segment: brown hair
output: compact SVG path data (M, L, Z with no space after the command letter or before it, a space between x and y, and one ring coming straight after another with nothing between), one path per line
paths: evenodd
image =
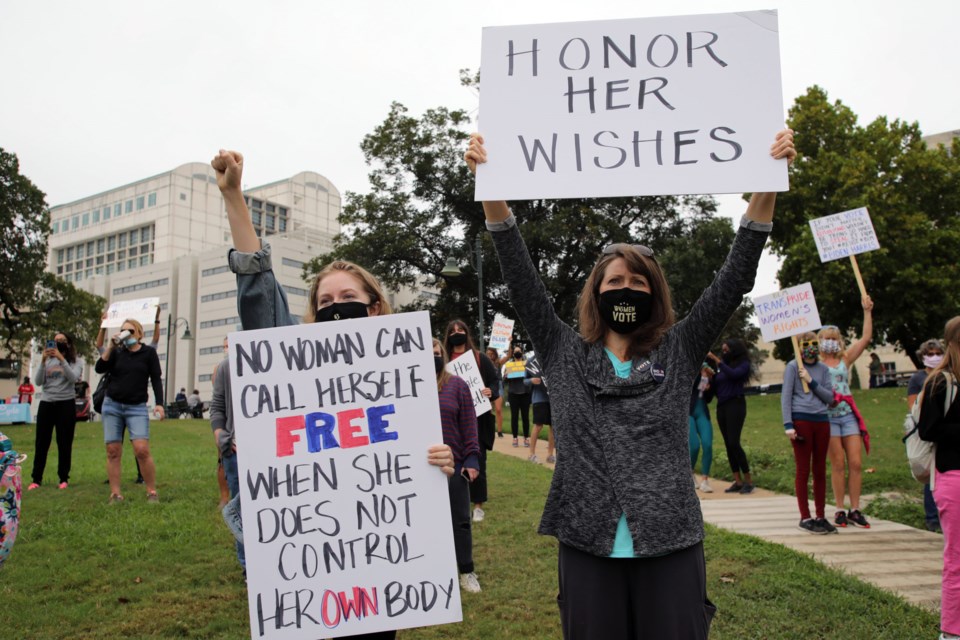
M946 372L952 374L955 380L960 380L960 316L956 316L947 321L944 331L944 357L940 364L930 372L924 384L924 391L928 388L934 389L940 374Z
M346 272L360 280L363 290L370 296L370 305L379 302L380 306L379 315L387 315L392 313L392 309L379 282L372 274L362 267L351 262L341 260L337 260L324 267L317 275L309 291L307 307L303 319L305 323L312 323L316 320L317 302L317 291L322 280L327 276L339 271Z
M450 348L449 339L453 328L457 327L462 329L467 337L467 341L464 348L477 354L478 350L472 338L472 334L468 325L463 321L459 319L455 319L450 321L446 327L443 338L444 345L444 349L448 354L453 352Z
M578 300L579 330L584 340L591 343L602 341L609 329L601 317L599 310L599 291L608 265L618 258L623 258L629 270L634 273L646 277L650 285L652 298L651 314L649 320L637 329L632 335L633 343L632 348L634 353L646 354L658 345L664 335L675 322L669 286L659 265L654 258L644 256L630 245L621 245L612 253L602 255L593 268L584 285Z
M439 347L441 356L443 360L443 366L437 376L437 383L438 391L441 391L446 383L450 380L451 374L446 370L446 366L448 363L448 355L442 342L438 339L434 337L433 342L433 347Z

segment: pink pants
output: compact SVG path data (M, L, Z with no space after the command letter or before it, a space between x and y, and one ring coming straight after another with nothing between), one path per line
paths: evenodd
M960 469L936 474L934 496L937 505L944 538L944 554L942 580L941 611L941 631L960 636Z

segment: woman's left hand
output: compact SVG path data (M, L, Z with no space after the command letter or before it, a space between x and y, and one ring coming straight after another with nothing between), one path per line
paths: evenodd
M492 397L492 392L490 388L486 387L485 386L482 390L482 394L486 397L488 398Z
M440 467L442 472L449 477L455 472L452 450L447 444L441 444L439 445L434 445L428 448L428 460L429 464Z
M788 162L788 166L793 163L797 155L793 140L794 134L793 129L784 129L777 133L775 141L771 146L770 151L771 156L776 159L781 159L786 158Z
M479 471L477 469L469 468L464 468L467 475L468 479L471 483L475 481L479 475Z

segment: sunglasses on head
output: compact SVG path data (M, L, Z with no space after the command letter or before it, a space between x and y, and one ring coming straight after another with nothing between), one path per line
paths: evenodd
M814 346L819 346L819 341L817 340L804 340L800 341L800 347L803 348Z
M616 243L607 246L603 248L602 253L604 255L611 255L624 252L627 248L632 248L645 257L653 258L654 254L653 250L643 245L638 244Z

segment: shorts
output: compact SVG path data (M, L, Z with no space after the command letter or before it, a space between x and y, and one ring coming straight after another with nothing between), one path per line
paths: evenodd
M849 436L860 435L860 431L859 422L852 412L841 416L830 416L830 433L831 437L845 437Z
M544 403L536 403L532 405L533 411L533 424L538 425L552 425L551 408L549 401Z
M101 413L104 431L104 443L123 442L124 429L130 430L129 440L149 440L149 415L146 403L138 404L125 404L113 401L110 397L105 397Z

